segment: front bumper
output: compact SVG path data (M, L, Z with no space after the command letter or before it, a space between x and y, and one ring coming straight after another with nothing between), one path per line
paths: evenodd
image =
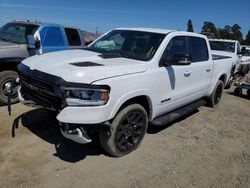
M110 107L107 103L106 105L100 106L93 106L87 107L89 106L81 107L74 107L68 106L62 109L58 115L57 118L60 122L66 123L79 124L97 124L102 123L108 120L109 120L110 111L111 109ZM34 101L29 99L23 92L22 94L22 88L18 89L18 94L20 102L25 105L35 107L40 107L43 105L38 104Z
M69 106L65 108L58 114L57 119L61 122L67 123L84 124L97 124L102 123L110 119L109 118L110 113L108 106L104 105L104 106L83 107L71 107Z

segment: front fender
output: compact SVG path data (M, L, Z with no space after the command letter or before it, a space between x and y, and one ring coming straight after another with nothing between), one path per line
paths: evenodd
M149 90L143 89L139 89L141 90L136 90L125 94L120 97L115 104L113 109L112 109L111 113L109 117L109 119L113 119L116 115L119 110L123 104L129 100L134 98L136 97L143 96L147 97L147 98L150 108L149 120L151 119L153 112L152 103L150 94Z

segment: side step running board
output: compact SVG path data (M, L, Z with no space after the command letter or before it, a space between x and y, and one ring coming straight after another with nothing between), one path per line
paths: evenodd
M155 119L151 122L152 125L161 126L171 122L179 118L192 112L196 109L206 104L207 103L205 99L201 99L199 100L194 102L190 104L178 109L161 116Z

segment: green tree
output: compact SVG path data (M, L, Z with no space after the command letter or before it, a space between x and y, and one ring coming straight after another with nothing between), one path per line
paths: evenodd
M232 34L231 38L234 40L238 40L241 44L243 40L243 36L241 30L240 32L241 28L238 24L234 24L231 28L231 32Z
M213 36L217 37L218 35L218 31L214 24L215 23L213 23L209 21L205 21L203 24L202 30L201 32L209 36Z
M225 39L231 39L231 26L227 25L223 28L224 29L218 28L218 38Z
M246 38L244 42L246 45L250 45L250 30L248 30L248 32L246 36Z
M187 27L187 31L192 32L193 32L193 28L192 21L193 20L189 19L187 25L188 29Z

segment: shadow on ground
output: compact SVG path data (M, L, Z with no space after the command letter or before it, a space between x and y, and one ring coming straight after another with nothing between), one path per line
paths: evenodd
M31 132L45 141L55 146L55 151L56 151L53 155L59 158L64 161L74 163L79 161L85 159L86 156L91 155L99 155L104 153L96 136L94 137L93 142L84 145L76 143L65 138L61 134L58 122L56 119L56 112L43 109L36 109L25 113L16 118L13 123L12 128L12 136L15 137L15 131L18 127L21 121L23 126L30 130Z
M60 131L59 124L56 118L57 113L46 109L36 109L27 112L21 115L14 120L12 127L12 136L15 137L15 132L19 125L21 120L22 125L32 132L34 134L45 141L55 146L55 151L56 151L53 155L64 161L74 163L80 161L84 159L89 155L99 155L103 154L109 156L101 147L99 142L98 135L94 135L92 143L82 145L74 142L67 139L62 136ZM168 124L161 126L157 126L149 125L147 133L150 134L156 134L161 131L177 123L198 112L200 112L196 110Z
M247 95L243 93L239 95L240 96L235 95L233 91L229 91L225 93L232 95L236 97L240 97L244 99L250 100L250 97Z

